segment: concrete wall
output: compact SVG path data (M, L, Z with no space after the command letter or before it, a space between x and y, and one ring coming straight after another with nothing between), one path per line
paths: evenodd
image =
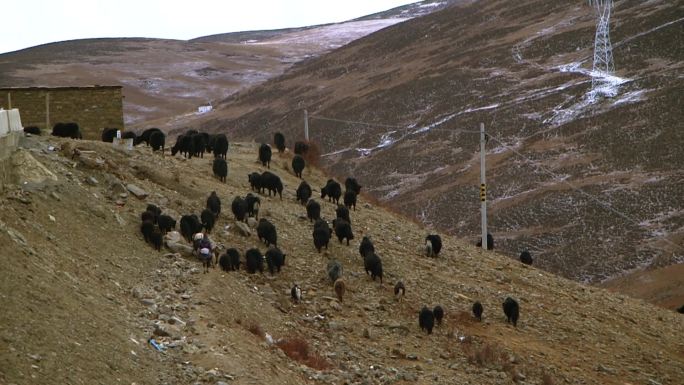
M0 110L0 191L4 189L4 185L9 181L11 173L11 163L9 159L18 146L20 140L24 135L18 110L14 109L12 110Z
M92 87L63 87L53 88L41 87L19 88L0 88L0 107L7 108L16 108L20 110L24 126L38 126L49 135L55 123L62 122L75 122L79 124L84 139L98 140L104 127L124 130L122 94L122 86L94 86Z

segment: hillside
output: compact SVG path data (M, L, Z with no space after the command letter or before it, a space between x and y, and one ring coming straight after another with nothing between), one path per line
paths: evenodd
M684 374L683 316L627 297L573 282L516 262L500 254L485 252L448 235L439 258L427 259L417 251L428 229L361 199L352 219L356 237L349 247L333 241L329 251L318 255L311 242L311 223L301 218L305 209L294 201L294 191L299 182L287 169L290 155L275 155L271 170L281 176L285 185L283 200L262 196L261 215L277 225L280 248L288 255L282 272L275 276L213 270L204 275L197 260L149 248L139 234L139 215L149 202L174 215L200 212L210 191L217 191L224 204L213 238L226 247L266 249L255 237L237 235L229 208L233 196L248 193L247 173L266 170L255 162L256 146L252 143L231 143L228 180L224 185L209 175L210 158L187 160L156 154L143 147L128 152L105 143L29 137L11 159L16 173L0 185L0 255L3 259L0 281L0 339L0 382L10 384L100 383L175 384L184 383L277 384L390 384L425 383L528 384L677 384ZM365 274L358 253L359 239L370 234L384 265L385 283L374 282ZM298 338L320 357L307 364L330 369L319 371L295 361L269 343L266 333L276 340ZM446 310L446 322L428 337L417 326L417 311L424 305L441 304ZM331 258L342 262L348 290L342 304L335 299L324 268ZM507 295L519 300L521 315L517 329L505 323L500 304ZM314 186L321 186L328 177L314 169L306 169L303 177ZM291 304L288 291L294 281L304 289L304 303ZM485 310L483 323L475 322L469 312L473 300L481 300ZM393 300L392 287L398 279L407 284L406 298L401 303ZM162 354L146 342L155 331L169 337L154 337L166 347ZM150 194L140 200L125 188L132 183ZM324 217L332 218L334 205L322 201Z
M193 118L198 107L223 99L236 92L281 74L296 62L322 54L363 36L399 22L437 10L456 0L441 1L427 0L422 2L392 9L378 14L341 23L267 31L247 31L200 37L186 41L164 39L132 38L84 39L46 44L0 55L0 87L123 85L125 124L131 128L148 127L152 124L163 125L177 116Z
M684 12L682 4L664 1L616 1L611 32L617 73L612 78L590 73L595 25L594 11L585 3L489 0L461 4L381 30L323 56L299 63L281 76L224 100L211 117L178 122L174 127L192 126L210 130L227 130L236 137L270 142L273 132L282 130L292 141L302 138L303 108L309 109L311 138L321 145L327 169L338 176L354 173L375 197L408 215L473 243L479 228L479 137L471 133L483 121L492 139L487 146L488 192L491 231L501 252L516 258L525 247L530 250L541 268L575 280L596 283L637 269L663 267L684 261L683 173L684 149L682 101L684 54L680 41ZM682 285L669 300L684 303ZM606 85L598 90L591 90L592 77Z

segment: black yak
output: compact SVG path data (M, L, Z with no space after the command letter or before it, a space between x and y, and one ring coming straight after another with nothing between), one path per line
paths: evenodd
M233 214L236 221L246 221L247 213L248 206L246 201L242 197L236 196L233 200L231 205L231 209Z
M270 248L266 251L265 256L268 268L271 275L275 275L275 272L280 272L283 265L285 265L285 260L286 254L282 253L280 249L274 246Z
M112 143L114 139L116 136L118 129L114 128L103 128L101 135L101 140L104 142Z
M29 134L40 136L41 134L41 130L39 127L35 126L26 126L28 127L24 127L24 133Z
M266 171L261 174L260 179L261 187L267 190L270 197L272 192L274 197L276 196L276 192L279 196L282 201L282 197L283 185L281 179L276 175L268 171Z
M300 141L296 141L294 147L294 152L295 154L304 156L308 151L309 147L307 143Z
M366 255L371 254L375 252L374 246L372 242L368 236L364 236L360 244L359 248L359 252L362 258L365 258Z
M202 231L202 225L199 219L196 215L192 214L193 215L185 215L181 217L180 224L180 230L181 234L188 242L192 242L193 235Z
M297 177L302 178L302 172L305 167L306 164L304 158L303 158L299 155L295 155L292 160L292 161L291 165L294 172Z
M315 201L314 199L310 199L306 205L307 217L310 221L315 221L319 219L320 219L320 213L321 209L320 204Z
M145 142L149 147L150 143L150 139L152 134L156 132L160 132L162 131L158 128L151 128L144 130L141 134L136 137L134 141L134 145L137 145L143 142Z
M268 144L262 143L260 147L259 148L259 160L262 164L264 166L268 166L266 167L270 168L270 164L272 153L271 148Z
M159 131L155 131L157 132L153 132L150 136L149 143L152 148L153 152L156 151L161 150L162 154L163 155L165 147L165 140L166 136L163 132Z
M329 201L339 204L339 198L341 197L342 193L341 187L339 183L331 179L327 180L327 185L321 188L321 198L324 199L327 195Z
M528 250L524 250L520 255L520 261L524 264L528 265L532 265L533 261L533 259L529 251Z
M240 255L238 250L234 248L230 248L226 250L225 254L220 257L219 262L219 266L225 271L235 271L239 270L240 263Z
M219 158L226 159L229 146L229 142L225 134L216 134L212 139L212 148L215 158Z
M245 268L249 274L254 274L257 270L261 273L263 273L263 257L258 248L253 248L246 251L245 256Z
M154 231L155 230L154 225L151 221L147 220L144 220L140 226L140 230L142 234L145 241L145 242L149 243L151 240L151 236Z
M489 233L487 233L487 250L492 250L494 247L494 241L493 236ZM481 237L480 237L476 245L476 246L481 248L482 246L482 241Z
M512 323L514 327L517 327L517 321L519 317L519 306L517 302L513 299L511 297L507 297L503 303L503 310L507 318L507 323Z
M428 335L432 333L432 330L434 326L435 318L433 312L426 307L428 306L424 306L421 310L419 314L419 325L421 329L427 331Z
M327 251L329 242L332 232L329 226L325 220L319 219L315 222L312 236L313 234L314 246L320 254L322 247L325 247Z
M216 217L218 217L221 211L221 201L219 197L217 195L215 191L212 191L209 197L207 198L206 203L206 208L207 208L213 212Z
M260 205L260 198L250 193L248 193L244 198L247 205L247 212L248 216L253 217L255 217L258 221L258 216Z
M357 201L357 193L351 190L346 190L343 197L344 206L348 208L353 208L354 212Z
M200 218L203 226L206 230L207 233L211 233L212 230L215 224L216 218L213 212L209 209L204 209L201 214Z
M443 317L444 317L444 312L443 308L439 305L437 305L433 310L433 314L438 325L441 325Z
M262 189L261 176L262 175L257 172L252 172L254 173L248 174L248 180L252 191L257 191L255 192L261 193Z
M483 308L482 304L478 301L473 304L472 309L473 315L480 321L482 320Z
M349 241L354 239L354 237L351 226L348 222L340 218L336 218L338 219L333 220L333 225L334 231L340 243L342 243L342 240L345 239L348 246L349 245Z
M373 253L369 253L364 256L364 268L367 274L371 273L370 274L374 282L376 277L380 277L380 282L382 285L383 277L383 273L382 262L380 258L377 254Z
M256 229L259 240L264 242L268 246L272 245L277 246L277 234L276 227L270 222L266 218L261 218L259 221Z
M164 215L160 215L157 219L158 225L160 230L162 234L164 234L176 228L176 220L171 217L172 216Z
M280 153L284 152L286 147L285 139L284 135L280 132L276 132L274 135L274 144L277 149Z
M442 241L440 236L435 234L426 235L425 242L426 253L428 257L437 257L442 247Z
M336 212L336 217L344 220L350 223L351 223L349 210L346 206L342 205L338 205L335 212Z
M331 281L333 283L342 277L343 272L343 268L339 261L333 260L328 263L326 269L328 277Z
M358 184L357 180L355 178L349 177L345 180L345 189L350 191L354 191L357 195L360 194L360 193L362 186Z
M226 178L228 174L228 168L226 160L221 158L217 158L213 160L213 165L212 167L214 175L222 182L226 183Z
M302 205L305 205L308 201L309 199L312 195L312 191L310 186L306 181L302 181L298 187L296 191L296 197L297 201L301 202Z
M79 125L76 123L70 122L72 123L57 123L53 126L52 133L53 136L69 138L76 139L82 139L82 135L80 131Z

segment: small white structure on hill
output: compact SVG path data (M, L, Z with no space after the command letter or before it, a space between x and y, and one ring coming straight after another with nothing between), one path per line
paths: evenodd
M199 114L203 114L209 112L213 109L212 105L209 104L209 105L200 106L197 113Z

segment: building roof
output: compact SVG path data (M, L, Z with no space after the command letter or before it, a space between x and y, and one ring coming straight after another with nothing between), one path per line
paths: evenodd
M0 87L0 91L29 91L33 90L38 91L64 90L81 90L104 89L120 89L123 87L119 85L93 85L91 86L78 86L56 87L43 87L39 86L33 87Z

